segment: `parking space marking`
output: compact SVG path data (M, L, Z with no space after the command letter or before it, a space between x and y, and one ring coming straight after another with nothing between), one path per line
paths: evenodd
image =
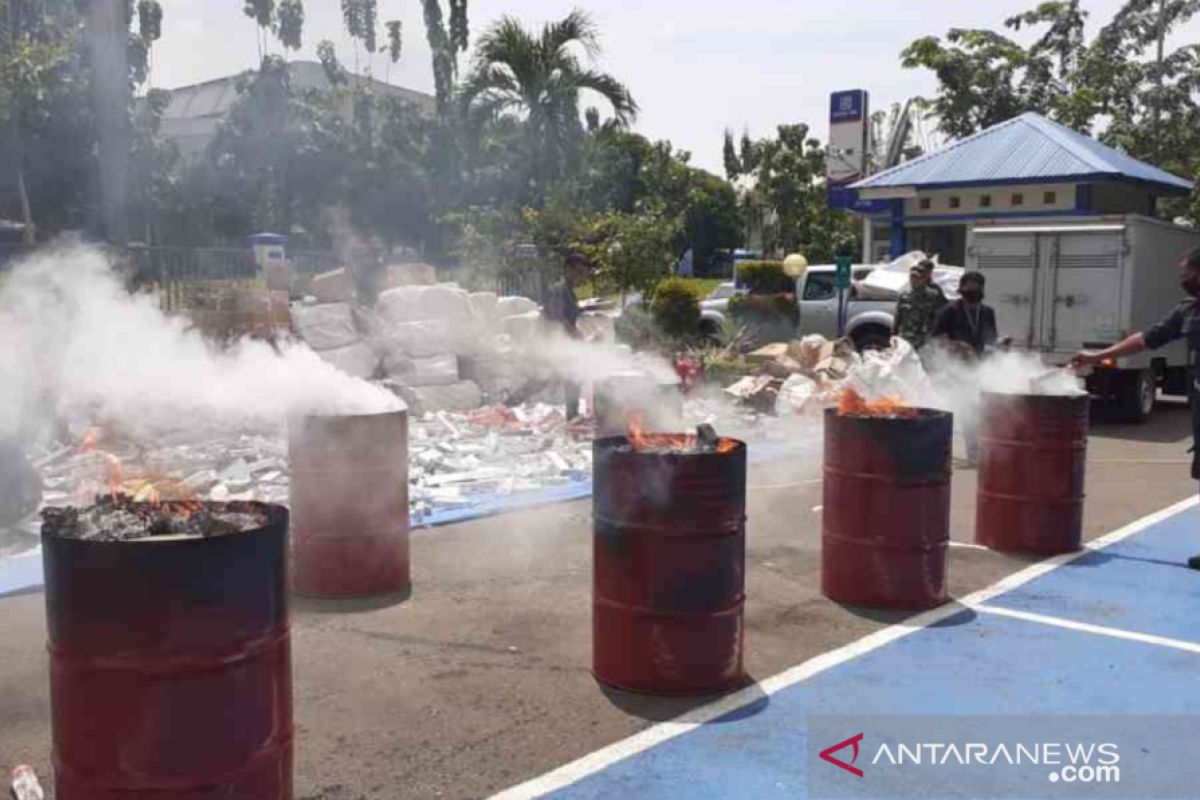
M563 766L492 796L492 800L530 800L571 785L618 762L680 736L796 684L961 613L978 607L999 596L1045 575L1081 556L1121 541L1200 504L1200 498L1192 496L1093 540L1088 547L1077 552L1057 555L1031 565L961 599L915 615L907 621L886 627L848 644L817 656L737 692L692 710L672 720L655 724L645 730L593 752Z
M1087 623L1048 615L983 604L972 606L975 611L1066 629L1101 635L1124 640L1159 646L1200 654L1200 643Z

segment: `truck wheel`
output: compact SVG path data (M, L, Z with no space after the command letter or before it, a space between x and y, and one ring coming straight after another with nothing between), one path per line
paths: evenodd
M1123 371L1121 374L1115 408L1118 418L1122 421L1139 424L1146 422L1153 411L1156 402L1157 382L1151 369Z
M891 333L888 329L878 325L867 325L856 330L850 335L858 351L879 350L887 349L891 342Z

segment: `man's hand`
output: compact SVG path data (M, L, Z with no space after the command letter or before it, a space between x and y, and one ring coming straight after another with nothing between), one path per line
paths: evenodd
M1103 357L1101 353L1088 351L1081 351L1073 356L1070 361L1070 366L1077 369L1081 368L1094 366L1098 364L1102 361Z

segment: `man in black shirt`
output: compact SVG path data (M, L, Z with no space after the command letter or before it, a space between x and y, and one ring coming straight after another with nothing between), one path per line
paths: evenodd
M986 280L983 274L975 271L969 271L962 275L959 282L959 299L942 309L937 318L931 335L935 341L949 344L951 352L968 361L976 361L998 345L1005 346L1010 342L1009 338L998 340L996 320L994 310L982 302ZM978 442L975 427L967 414L960 417L960 426L966 449L966 467L973 467L977 464Z
M986 349L996 346L998 337L994 309L982 303L986 280L982 273L971 271L963 274L959 283L959 299L942 309L935 322L932 334L934 338L941 337L953 344L958 344L957 349L965 353L969 350L977 357L983 355Z
M1107 359L1114 359L1161 347L1178 339L1186 339L1190 374L1189 395L1192 417L1193 439L1191 475L1195 479L1200 479L1200 454L1196 451L1200 442L1200 388L1197 384L1200 353L1200 247L1187 253L1178 264L1180 286L1189 296L1163 319L1147 331L1132 334L1122 341L1103 350L1095 352L1080 352L1072 360L1072 365L1078 367L1093 366ZM1188 563L1189 568L1200 570L1200 555L1189 558Z

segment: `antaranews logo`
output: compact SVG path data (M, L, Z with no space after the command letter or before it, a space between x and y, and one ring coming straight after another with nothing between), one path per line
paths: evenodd
M823 760L860 778L864 776L864 772L860 769L853 766L859 755L860 751L859 744L864 738L864 733L861 732L853 736L821 751L818 756ZM853 750L849 764L832 755L848 747L852 747Z
M1116 742L1095 743L1048 741L1049 742L1019 743L947 742L881 743L868 763L873 766L920 767L986 766L991 767L1052 767L1046 777L1050 783L1120 783L1119 750ZM856 766L865 734L861 732L819 751L820 759L859 778L864 778L864 770Z

